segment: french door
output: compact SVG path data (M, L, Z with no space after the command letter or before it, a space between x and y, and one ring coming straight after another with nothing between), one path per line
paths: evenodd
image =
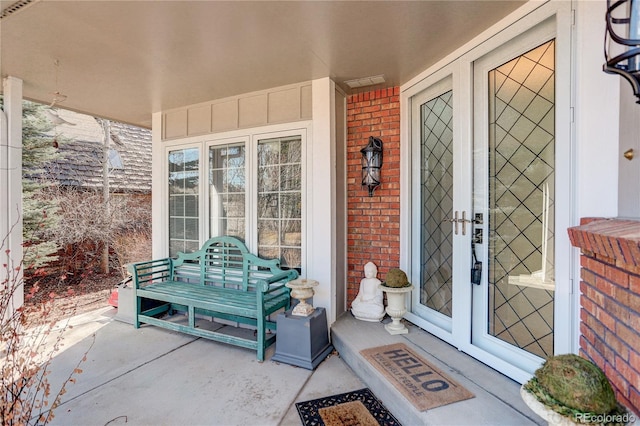
M569 322L569 306L559 310L556 283L556 258L570 256L565 246L556 242L559 225L569 223L567 211L559 210L560 198L569 199L569 178L559 183L559 176L568 177L568 141L558 144L556 124L556 38L545 31L538 31L494 49L468 63L469 67L454 65L411 99L412 175L412 281L417 284L409 317L425 329L519 381L526 381L545 358L557 352L558 312L562 322Z

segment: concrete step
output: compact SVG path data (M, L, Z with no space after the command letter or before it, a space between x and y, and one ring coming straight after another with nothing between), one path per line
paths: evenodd
M409 329L409 333L402 335L390 335L385 329L382 323L374 323L357 320L347 311L331 327L332 343L342 358L356 374L372 391L397 419L405 426L422 425L541 425L546 423L526 406L518 394L521 385L407 321L403 321ZM475 394L474 398L420 412L372 365L359 353L362 349L403 342L447 375ZM388 318L382 322L389 322Z

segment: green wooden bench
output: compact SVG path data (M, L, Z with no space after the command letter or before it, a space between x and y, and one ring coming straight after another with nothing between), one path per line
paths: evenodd
M137 309L134 324L136 328L145 323L255 350L259 361L264 361L265 349L275 342L276 334L266 335L267 329L276 330L276 322L269 320L269 316L280 309L288 310L290 306L290 289L284 285L299 276L296 270L280 270L278 260L266 260L252 254L239 239L224 236L211 238L198 251L191 253L179 253L177 259L168 258L130 264L129 269L133 278ZM256 327L255 338L242 337L196 327L196 315L209 316ZM176 311L187 312L188 324L171 321L171 315ZM148 301L156 301L153 308L143 310L143 299L149 305ZM158 318L166 313L170 316Z

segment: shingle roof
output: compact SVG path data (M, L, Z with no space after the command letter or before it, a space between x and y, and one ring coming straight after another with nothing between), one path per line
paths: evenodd
M58 124L55 129L56 134L61 134L63 139L71 141L59 144L61 158L53 161L45 166L49 175L64 186L74 186L84 188L103 188L103 176L104 135L102 125L93 117L64 110L57 110L59 117L72 124ZM117 122L110 122L111 137L109 145L110 151L109 185L112 192L128 192L151 193L151 173L152 163L151 134L149 130Z

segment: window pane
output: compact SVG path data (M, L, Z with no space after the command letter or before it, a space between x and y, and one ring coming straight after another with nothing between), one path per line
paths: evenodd
M227 198L226 209L227 213L227 217L232 218L244 218L245 208L245 194L230 194Z
M258 242L260 255L269 258L279 258L283 267L300 269L302 262L301 254L302 234L301 178L302 174L301 159L301 137L296 137L261 140L258 145Z
M236 237L245 240L245 219L228 219L226 222L227 235Z
M261 191L277 191L279 188L279 166L261 166L258 172L258 186ZM277 157L273 157L274 160L277 160Z
M301 241L301 220L285 220L283 222L281 240L284 245L291 246L299 246Z
M296 249L288 248L282 248L281 266L291 268L295 268L301 266L301 249L297 248Z
M185 219L185 239L190 240L198 240L198 219L196 218L194 219Z
M261 168L267 166L276 164L276 165L280 163L279 159L280 149L280 142L279 138L274 140L268 140L260 141L258 148L258 166Z
M301 142L299 138L294 138L296 139L283 140L281 146L281 163L285 164L290 163L301 163Z
M298 191L298 193L289 193L281 195L281 205L280 218L301 218L301 195Z
M272 246L276 246L279 244L278 233L279 224L277 220L259 220L258 225L258 239L260 245Z
M169 176L168 180L169 190L169 256L175 256L179 251L192 250L193 245L197 248L199 242L199 227L198 223L199 199L199 148L189 148L169 152L168 159Z
M177 216L184 216L185 208L184 196L180 195L176 196L170 196L170 216L174 217Z
M266 194L260 194L258 197L258 218L278 218L278 193L268 193Z
M258 256L262 258L269 259L280 259L280 252L278 248L276 247L266 247L260 246Z
M229 144L213 146L209 148L209 218L210 228L209 233L210 237L226 235L231 235L244 239L245 235L244 225L246 188L245 177L245 148L244 143L238 144Z
M185 235L184 234L184 218L170 218L170 234L171 238L176 239L184 239Z
M227 191L232 192L245 193L245 175L244 164L241 168L231 168L227 170L227 180L226 178L227 186Z
M280 189L283 191L294 190L299 190L301 187L301 167L298 163L297 165L286 165L281 167L280 185L281 185Z
M185 195L184 198L184 215L187 217L198 217L198 195Z

